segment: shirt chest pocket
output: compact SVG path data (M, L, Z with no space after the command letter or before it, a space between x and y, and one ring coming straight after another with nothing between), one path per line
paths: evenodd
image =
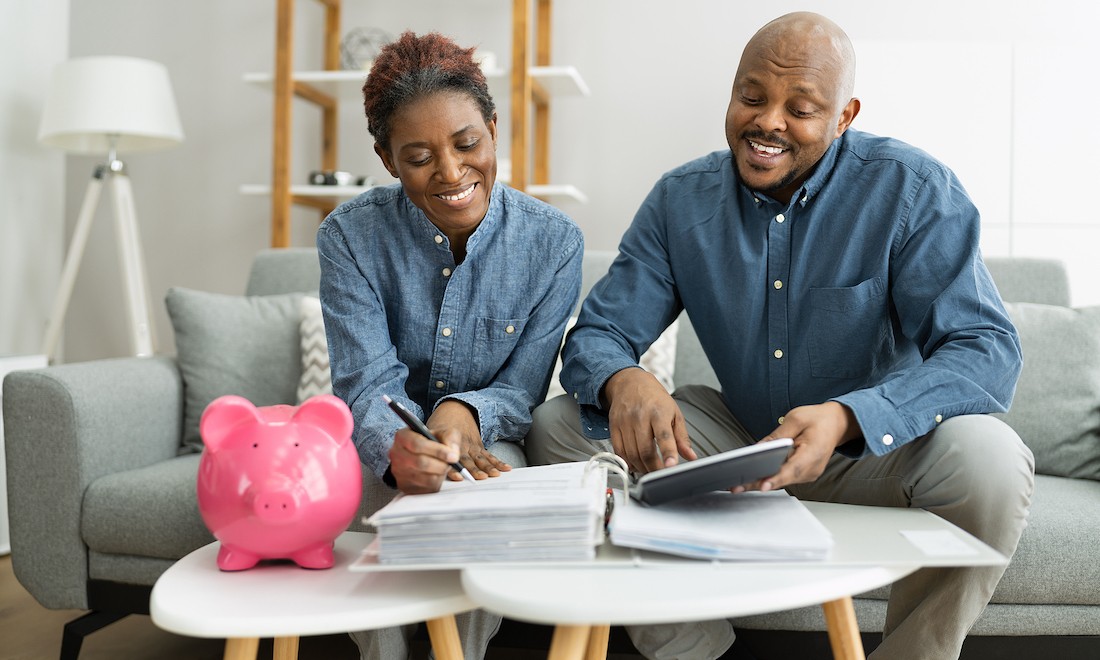
M889 318L886 305L885 286L881 278L872 278L852 287L828 288L814 288L809 291L810 325L808 330L810 367L811 374L816 377L841 378L860 378L870 375L885 343L891 338Z
M467 384L468 388L484 387L493 378L508 361L515 349L528 319L526 317L505 319L485 317L477 317L474 331L474 342L470 356L473 369L470 375L470 380Z
M479 317L476 322L475 335L478 340L496 344L515 345L526 323L527 318L500 319L485 317Z

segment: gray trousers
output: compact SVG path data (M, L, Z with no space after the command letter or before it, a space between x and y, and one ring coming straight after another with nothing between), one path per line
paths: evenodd
M866 505L922 508L942 517L1011 558L1025 526L1034 480L1034 458L1017 434L999 419L988 415L968 415L948 419L931 432L883 456L853 460L834 453L821 477L813 482L787 487L787 491L800 499ZM892 584L882 642L870 658L890 660L958 658L965 636L985 608L1006 567L924 568ZM583 460L597 451L611 451L610 441L591 441L580 432L577 406L571 398L563 395L547 402L535 410L533 427L525 442L530 465ZM688 660L717 658L733 643L734 633L729 620L626 627L635 645L646 658ZM684 415L693 448L700 457L736 448L755 441L731 414L716 389L692 384L678 389L673 396Z
M407 660L410 656L409 643L419 624L348 633L359 648L361 660ZM455 615L465 660L478 660L484 657L489 642L499 629L501 616L479 609ZM522 446L512 442L502 441L494 444L489 452L514 468L525 467L527 463ZM434 658L434 652L429 656Z

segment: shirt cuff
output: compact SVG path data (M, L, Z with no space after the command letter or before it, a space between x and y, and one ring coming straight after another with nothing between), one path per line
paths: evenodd
M388 464L382 477L382 481L391 488L395 489L399 488L397 486L396 480L392 472L390 464L389 466Z
M871 390L859 390L830 400L838 402L852 410L863 433L862 449L851 442L837 448L839 452L852 458L858 458L870 455L882 456L907 443L915 437L902 417L891 403Z

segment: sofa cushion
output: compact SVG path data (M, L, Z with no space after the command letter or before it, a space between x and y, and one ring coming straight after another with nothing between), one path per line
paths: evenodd
M1100 479L1100 307L1072 308L1030 303L1006 303L1006 307L1020 335L1024 361L1014 400L1009 411L999 415L1017 432L1034 453L1037 473L1068 477Z
M236 296L195 291L182 288L170 288L165 301L174 331L178 361L184 385L184 425L182 438L185 447L201 450L202 444L198 428L202 413L210 402L221 395L232 394L242 396L257 406L296 403L296 391L301 373L299 325L299 302L303 295L299 293L264 296Z
M176 559L214 540L201 518L197 503L196 484L200 454L191 454L159 462L146 467L110 474L93 481L85 493L80 535L91 550L105 554Z
M1014 556L992 598L993 603L1100 605L1100 564L1093 559L1092 549L1100 546L1100 482L1043 475L1037 475L1028 521Z

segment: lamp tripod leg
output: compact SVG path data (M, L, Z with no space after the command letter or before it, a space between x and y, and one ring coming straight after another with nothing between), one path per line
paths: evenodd
M154 352L153 328L147 290L147 279L129 176L122 171L114 171L111 178L116 226L116 236L118 241L130 324L131 343L136 357L151 357Z
M76 277L85 248L98 203L106 169L102 166L97 166L87 187L64 264L43 342L42 352L51 363L55 360L57 347L64 324L64 320Z

